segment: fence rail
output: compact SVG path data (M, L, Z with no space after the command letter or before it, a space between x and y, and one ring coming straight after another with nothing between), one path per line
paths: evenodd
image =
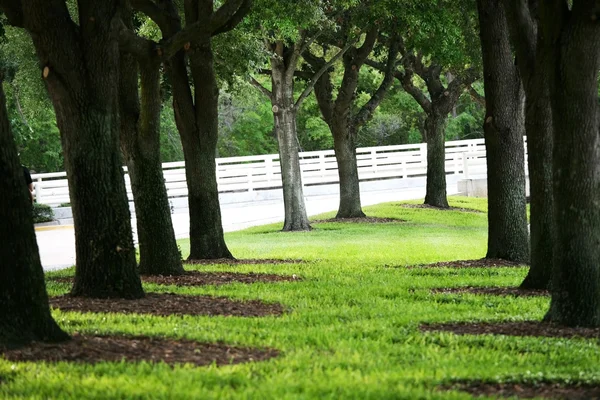
M412 144L362 148L356 149L359 177L360 181L418 177L426 176L427 160L426 144ZM279 154L257 156L216 158L216 172L219 192L248 192L282 188ZM473 140L451 141L446 142L446 174L462 174L465 178L476 175L485 174L485 148L483 138ZM337 165L333 149L323 151L303 152L299 153L303 185L307 186L339 183ZM34 193L37 202L53 205L70 202L66 172L31 175L34 182ZM184 162L163 163L163 171L168 194L170 198L187 196L187 188ZM133 200L127 168L124 168L126 186L129 199Z

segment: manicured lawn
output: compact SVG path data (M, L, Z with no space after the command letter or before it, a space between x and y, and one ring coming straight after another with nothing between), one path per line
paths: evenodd
M57 364L0 362L0 398L219 398L309 398L404 399L433 398L466 399L471 395L457 392L438 392L435 387L452 379L531 380L553 379L600 382L600 347L597 340L510 337L506 336L459 336L448 333L421 333L418 327L421 322L541 320L550 300L542 297L527 298L433 294L429 290L436 287L518 285L526 273L526 268L407 269L403 266L449 260L482 258L485 254L487 214L399 207L397 202L364 208L368 215L406 220L400 223L368 224L333 223L315 224L315 231L304 233L280 233L280 225L269 225L226 235L227 242L236 257L298 259L310 261L302 264L191 266L186 268L216 271L259 272L299 275L303 281L182 288L171 286L145 285L146 291L225 296L245 300L256 299L283 304L289 312L281 317L248 318L232 317L166 317L52 312L60 325L69 332L163 336L258 347L272 347L282 351L279 357L265 362L216 367L169 366L161 364L102 363L94 366L64 363ZM485 199L451 198L451 206L486 210ZM49 295L63 294L69 285L49 282ZM188 243L182 240L181 247L185 256ZM51 275L70 275L71 270ZM333 213L318 218L332 218Z

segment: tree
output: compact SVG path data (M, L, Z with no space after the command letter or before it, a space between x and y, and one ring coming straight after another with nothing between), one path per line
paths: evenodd
M166 70L173 90L173 105L177 126L181 137L186 165L186 178L188 190L188 201L190 213L190 251L189 260L206 259L233 258L224 240L216 176L216 166L215 161L218 136L218 106L219 90L215 76L212 37L230 31L245 17L251 7L251 0L229 0L215 11L213 0L202 0L186 1L184 9L186 27L182 28L180 12L173 0L167 0L156 3L150 0L131 0L133 7L148 16L160 27L165 44L156 48L160 53L169 55ZM190 80L193 85L193 91L190 85Z
M426 114L423 139L427 144L427 176L425 204L442 208L448 208L445 165L445 131L448 115L455 108L459 98L466 88L479 78L478 54L473 48L472 44L475 22L472 16L474 10L459 3L441 1L420 3L408 8L397 4L393 5L398 9L399 23L403 28L397 39L401 57L398 63L399 69L395 71L395 76L402 85L405 91L410 94ZM416 80L417 76L424 83L427 93L423 93ZM383 65L371 60L367 63L383 71Z
M180 275L184 273L181 257L175 237L160 156L160 116L161 102L160 89L161 59L155 51L153 42L136 37L132 30L121 32L122 53L121 54L119 91L121 124L121 143L130 178L135 205L140 256L139 270L141 274ZM126 28L132 29L130 10L123 7L121 11ZM141 105L138 90L138 64L141 90ZM134 54L126 53L129 48Z
M3 221L0 225L0 256L3 264L0 270L0 347L11 347L25 344L32 341L41 341L56 342L68 340L69 336L59 328L50 313L42 268L33 226L32 210L8 119L4 93L2 85L3 73L0 73L0 193L0 217Z
M523 134L525 130L523 109L524 95L519 74L513 60L504 8L500 0L478 0L481 44L483 57L486 112L484 127L488 181L488 249L486 258L500 258L527 263L529 259L529 247L526 210Z
M285 212L284 231L302 231L311 229L308 219L304 200L300 165L298 153L299 149L296 120L298 111L306 98L310 95L320 77L347 51L351 44L347 45L336 53L309 79L302 93L295 100L294 91L297 71L302 56L320 33L323 24L327 25L331 22L325 17L322 2L310 0L298 3L275 3L265 0L264 6L270 6L265 15L261 14L259 20L265 33L263 39L271 70L262 70L271 77L271 91L252 77L251 82L271 101L276 135L278 140Z
M556 235L551 289L552 297L550 308L545 319L565 325L596 327L600 326L600 226L600 175L597 170L600 163L600 146L597 141L600 130L600 104L598 94L598 74L600 70L600 40L599 5L597 1L575 0L571 3L563 0L540 2L540 28L546 40L545 44L548 55L549 85L554 128L553 140L554 214L556 226Z
M517 65L525 92L526 99L525 114L525 127L527 138L529 180L530 184L530 268L527 276L521 285L523 289L545 289L549 286L552 268L555 231L553 217L552 171L552 113L550 101L547 45L542 30L538 28L538 1L506 0L504 2L512 45L516 52Z
M95 1L79 1L78 6L78 24L72 20L65 2L50 2L38 0L2 0L0 4L12 25L24 27L31 35L42 67L42 75L55 108L64 154L75 228L77 265L74 285L70 294L77 296L138 298L144 295L137 269L131 229L131 223L120 155L118 149L119 120L117 98L119 57L118 44L115 39L117 26L117 0Z
M393 82L396 57L398 51L396 42L392 37L382 83L366 103L359 108L355 104L360 70L373 50L381 31L375 27L368 29L366 36L361 46L353 44L355 40L349 31L353 28L350 23L351 17L347 12L345 26L334 36L333 41L350 46L343 56L343 78L340 86L337 91L337 98L333 100L334 87L332 81L330 71L325 71L315 86L315 92L323 118L330 128L334 141L334 148L338 168L340 192L340 202L336 218L356 218L365 217L361 206L358 170L356 154L356 138L358 129L371 119L375 110L379 105ZM325 59L312 53L309 48L304 54L304 59L312 66L314 73L326 64ZM322 45L328 45L326 40Z

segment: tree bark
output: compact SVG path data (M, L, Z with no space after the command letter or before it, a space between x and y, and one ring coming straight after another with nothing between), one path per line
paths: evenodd
M338 169L340 193L340 202L336 218L361 218L365 216L361 206L359 177L356 153L355 134L352 129L345 122L339 121L342 123L331 126L334 140L334 148Z
M3 264L0 270L0 348L14 347L36 341L58 342L68 340L69 336L59 328L50 313L47 294L33 224L32 209L11 131L7 113L4 93L0 78L0 194L0 220L0 258Z
M274 56L271 60L272 93L271 98L275 129L278 140L284 201L285 217L283 231L305 231L311 229L306 210L299 157L299 148L296 121L296 108L294 100L294 93L293 70L290 74L290 68L295 69L295 65L287 65L280 57Z
M132 55L121 54L120 100L121 124L121 142L131 182L137 222L140 257L139 270L141 274L154 275L180 275L184 273L180 254L176 242L160 156L160 63L156 60L144 60L140 63L141 107L138 92L138 63Z
M431 110L427 115L425 123L427 150L427 174L425 204L441 208L449 208L447 197L446 182L445 159L445 125L448 114L441 114L432 106Z
M598 100L598 73L600 69L600 25L595 17L598 11L593 2L575 1L570 11L566 5L542 3L542 28L549 39L547 46L553 52L550 62L552 66L549 80L553 115L554 133L553 165L556 236L551 290L552 294L551 306L546 316L547 320L570 326L600 327L600 228L600 143L598 139L600 130L600 104Z
M195 117L194 130L182 132L188 189L188 197L190 212L190 253L189 260L206 259L234 258L225 243L223 230L216 173L216 151L218 135L218 107L219 89L215 78L213 55L210 35L198 40L189 53L191 71L195 89Z
M72 21L65 4L57 5L38 0L23 0L25 27L31 34L43 68L43 75L55 108L63 147L75 228L77 264L72 296L138 298L144 295L137 270L131 227L131 221L124 181L118 140L120 126L117 99L119 54L116 31L117 0L109 0L99 3L81 4L79 9L80 27Z
M504 8L499 0L478 0L484 72L484 81L486 96L486 115L484 125L484 133L486 146L488 193L488 249L486 258L501 258L513 261L529 262L529 242L527 228L523 137L524 131L523 88L513 58Z

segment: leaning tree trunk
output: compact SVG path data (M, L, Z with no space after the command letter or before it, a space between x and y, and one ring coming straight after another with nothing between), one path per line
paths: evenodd
M293 82L287 82L284 66L278 61L272 61L272 108L274 116L274 124L278 140L284 201L285 217L283 231L303 231L311 229L307 215L304 198L300 164L296 122L296 112L293 94Z
M553 253L555 233L553 214L552 171L552 115L547 77L543 70L545 62L538 61L535 75L527 88L526 113L526 123L530 193L530 245L531 255L530 268L527 276L520 286L525 289L547 289L550 283L552 273Z
M160 63L140 63L141 70L140 79L142 95L141 108L138 93L138 64L131 55L121 55L120 101L121 117L121 142L131 182L136 214L140 260L139 269L141 274L156 275L180 275L184 273L181 256L177 247L160 157Z
M361 218L365 216L361 206L360 190L355 141L355 135L348 126L346 121L342 121L332 127L335 155L337 163L338 169L340 193L340 202L336 218Z
M426 194L424 204L442 208L450 208L447 199L445 161L445 134L444 130L445 126L446 116L436 110L432 110L427 116L425 124L427 147L427 171Z
M596 327L600 326L600 147L599 139L600 125L600 104L598 100L598 72L600 68L600 24L588 22L588 14L580 11L580 15L573 15L557 41L557 56L550 82L554 128L553 168L556 233L553 273L551 288L552 300L546 319L563 325Z
M223 230L216 171L216 154L218 135L218 108L219 90L215 76L213 56L210 37L206 37L194 47L190 55L190 66L194 82L195 92L196 132L193 132L193 137L185 140L188 150L185 155L187 168L188 162L192 164L190 170L192 174L188 180L190 219L190 253L189 260L202 259L234 258L225 243Z
M132 236L130 215L119 148L119 134L120 126L117 100L119 52L116 36L117 0L80 4L79 13L80 26L75 25L65 4L58 6L37 0L26 0L23 4L25 27L30 32L39 57L44 66L42 74L54 105L63 148L75 229L77 267L71 295L100 298L114 297L123 298L141 298L144 294L138 273Z
M4 93L0 82L0 194L0 220L0 258L3 264L0 270L0 348L18 346L33 341L43 341L56 342L70 339L68 335L61 330L51 316L40 259L33 226L32 210L13 138L11 132L6 109Z
M486 98L486 114L484 126L484 132L486 148L488 193L488 245L487 258L500 258L521 262L529 262L529 244L527 228L523 136L524 132L523 91L518 72L514 64L504 9L498 0L478 0Z

